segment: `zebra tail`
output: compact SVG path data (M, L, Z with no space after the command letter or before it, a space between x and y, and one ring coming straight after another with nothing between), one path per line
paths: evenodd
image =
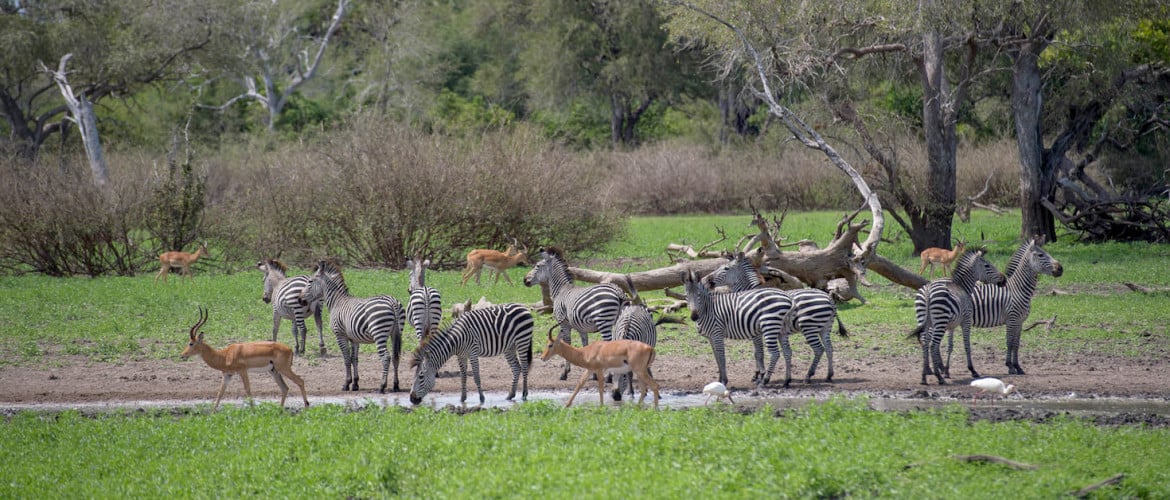
M920 342L921 340L921 335L925 329L926 325L924 323L916 326L916 328L907 335L906 339L914 339Z
M842 322L839 316L837 317L838 331L838 336L845 338L849 337L848 333L845 326Z

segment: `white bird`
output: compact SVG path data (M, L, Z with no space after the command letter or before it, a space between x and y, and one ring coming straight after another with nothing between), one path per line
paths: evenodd
M703 392L708 395L704 404L707 405L712 396L716 397L717 402L725 396L730 402L734 404L730 391L724 384L716 381L708 384L704 387Z
M1016 388L1011 384L1006 384L1001 380L991 377L986 377L974 380L969 384L981 390L973 396L973 404L977 404L975 398L981 394L987 393L991 395L993 406L995 401L995 394L1006 396Z

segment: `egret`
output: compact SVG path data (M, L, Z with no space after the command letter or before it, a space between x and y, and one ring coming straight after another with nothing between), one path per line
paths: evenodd
M988 393L991 395L993 406L995 399L995 394L1006 396L1016 388L1011 384L1006 384L1001 380L991 377L987 377L974 380L969 384L981 390L973 396L973 404L977 404L975 398L981 394Z
M705 407L709 402L709 401L712 396L716 397L717 402L725 396L730 402L734 404L730 391L724 384L716 381L708 384L704 387L703 392L708 395L705 401Z

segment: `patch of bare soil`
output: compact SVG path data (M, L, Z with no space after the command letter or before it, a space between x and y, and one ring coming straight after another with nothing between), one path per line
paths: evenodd
M0 366L0 405L54 404L186 400L213 400L222 376L198 360L152 360L105 363L78 357L53 356L54 366ZM1157 347L1137 356L1115 356L1086 352L1062 353L1023 353L1022 360L1028 375L1008 376L1000 354L990 349L976 357L975 363L982 375L999 377L1018 386L1019 394L1012 397L1028 399L1082 399L1119 398L1165 402L1170 400L1170 377L1166 371L1167 348ZM859 348L844 348L837 351L834 382L826 384L824 359L812 383L802 381L809 362L798 358L793 361L793 385L785 390L776 379L760 394L752 394L750 381L755 365L750 360L729 362L730 385L738 402L758 397L791 397L825 399L837 395L969 402L974 392L959 350L952 369L953 381L947 385L920 385L921 358L914 354L893 356ZM654 375L666 393L696 394L718 375L710 354L700 357L660 355L653 365ZM344 371L342 359L334 352L324 357L297 358L293 369L305 379L311 402L314 397L354 397L354 393L343 393ZM575 367L566 382L559 379L562 361L558 358L545 363L535 358L529 378L530 391L571 391L582 371ZM503 358L487 358L480 361L485 391L508 391L512 374ZM359 395L380 399L381 364L375 354L361 354ZM982 406L972 412L975 419L1047 421L1060 414ZM1165 415L1117 414L1097 419L1102 424L1142 423L1163 426L1168 425ZM256 398L272 401L280 395L273 380L264 372L252 372L252 386ZM456 395L460 389L457 366L453 361L445 365L434 391ZM401 391L409 391L412 376L405 353L399 370ZM241 382L233 378L224 398L239 398L244 394ZM579 398L586 402L596 397L594 382L589 382ZM292 386L288 406L299 407L301 401ZM469 380L470 399L475 402L474 382Z

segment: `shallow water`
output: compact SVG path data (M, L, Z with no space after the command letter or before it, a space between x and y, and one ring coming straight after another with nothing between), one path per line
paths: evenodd
M1170 401L1160 400L1113 398L1058 398L1028 399L1015 395L1006 399L999 399L994 404L982 398L974 406L970 399L869 396L868 403L872 409L882 411L905 411L931 409L958 404L973 408L994 408L1008 410L1065 413L1075 416L1126 414L1150 414L1170 417ZM151 400L62 403L18 403L0 402L0 413L11 413L25 410L38 411L59 411L71 409L82 411L125 411L193 407L210 404L212 399L195 400ZM518 395L515 401L507 401L505 392L485 391L485 404L477 404L477 394L471 390L468 405L461 404L457 393L433 393L428 395L420 405L438 409L450 407L465 408L509 408L520 403ZM312 405L332 404L354 407L363 407L372 405L411 407L409 393L383 395L327 396L309 398ZM738 395L734 395L736 408L756 408L768 405L776 409L799 408L824 398ZM659 403L661 408L681 409L704 406L707 396L703 394L663 391ZM536 391L529 394L528 401L549 400L566 403L571 391ZM574 406L595 406L599 405L597 393L583 390L574 401ZM627 395L622 402L613 402L608 392L605 399L607 406L636 405L637 397L631 398ZM286 406L297 409L301 406L301 401L290 393ZM247 403L242 398L224 399L222 404L239 406ZM648 393L644 406L651 407L653 395ZM726 399L718 403L711 397L710 405L728 405ZM266 397L257 401L276 402L276 398Z

